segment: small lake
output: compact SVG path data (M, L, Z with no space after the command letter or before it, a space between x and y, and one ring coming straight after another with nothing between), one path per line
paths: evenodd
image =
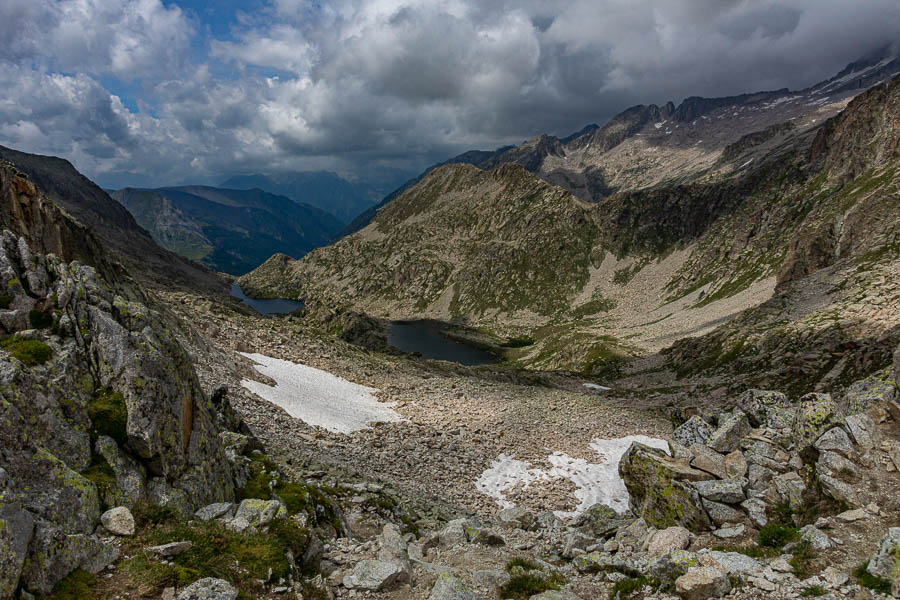
M468 366L473 366L498 362L498 358L489 352L461 343L444 336L440 333L449 326L444 322L429 320L390 322L388 332L388 343L393 346L405 352L421 354L424 358L454 362Z
M231 289L231 296L239 299L244 304L262 314L268 315L287 314L304 307L304 303L298 300L286 299L259 299L247 297L237 282L233 282Z

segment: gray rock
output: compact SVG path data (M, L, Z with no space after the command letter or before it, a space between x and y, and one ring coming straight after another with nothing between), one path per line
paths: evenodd
M875 448L881 441L877 427L873 420L866 414L854 414L845 418L845 422L848 429L855 442L861 447L867 449Z
M439 546L447 548L466 543L468 542L468 537L466 531L469 524L467 519L460 518L451 521L438 533Z
M694 485L701 497L716 502L720 502L728 504L734 504L739 503L747 498L742 488L747 484L747 480L743 479L725 479L723 480L715 480L694 482Z
M741 553L733 552L724 552L712 550L701 550L698 555L698 559L701 565L718 569L729 574L744 575L759 573L765 568L760 562L753 558Z
M689 552L685 550L674 550L649 562L646 570L648 574L656 578L662 583L668 584L668 586L674 585L674 581L679 577L685 573L688 568L693 567L700 566L697 553Z
M239 591L226 581L214 578L203 578L190 585L186 588L178 595L177 600L235 600L238 596Z
M836 452L848 458L856 455L849 437L845 431L839 427L835 427L822 434L815 442L814 447L821 452L828 451Z
M394 523L388 523L384 525L382 533L379 537L381 542L381 548L376 557L381 561L388 562L392 562L399 565L403 572L398 579L398 583L405 583L412 580L412 571L409 558L408 546L399 529Z
M503 527L510 529L523 529L527 530L533 527L534 521L534 515L528 510L523 507L516 506L501 510L498 515L498 520Z
M729 453L737 449L742 438L750 432L751 428L750 423L746 415L743 412L738 411L727 417L711 435L707 443L708 446L719 453Z
M807 486L801 476L797 473L792 471L777 476L773 478L773 482L780 497L783 501L789 502L790 506L794 509L798 508L802 502L802 496L805 491Z
M448 573L441 573L436 581L427 600L482 600L482 598L474 592L470 586L458 578Z
M45 522L37 522L29 551L23 567L20 584L29 591L42 594L49 594L57 583L77 567L94 574L98 573L118 559L121 553L116 547L92 535L78 534L67 534L60 528Z
M841 406L848 415L864 413L877 403L893 401L896 397L896 388L892 381L876 377L871 377L866 379L852 383L845 392L842 399ZM900 356L900 350L894 357Z
M122 506L109 509L101 515L100 519L101 523L105 529L114 535L121 536L133 536L135 532L135 521L130 511L127 507Z
M731 590L731 584L726 573L711 567L690 567L686 574L675 580L676 593L685 600L704 600L723 596Z
M539 594L531 596L529 600L581 600L581 598L571 592L564 590L549 590Z
M225 517L227 519L234 508L234 504L229 502L225 502L223 503L214 503L205 506L196 511L194 516L199 520L206 521Z
M113 471L116 481L115 488L109 491L109 497L104 496L103 500L108 505L122 505L130 507L145 498L146 490L146 473L144 468L121 450L113 439L107 436L100 436L95 443L95 449Z
M481 586L489 588L494 587L500 587L506 584L511 578L507 572L498 570L475 570L472 574L474 581Z
M825 475L834 476L840 474L847 474L858 475L860 471L855 463L841 455L831 451L821 452L816 464L816 468L818 476Z
M731 539L743 536L746 530L745 526L742 524L727 524L715 530L714 529L713 534L720 539Z
M149 547L150 551L162 557L174 557L190 550L193 545L191 541L182 541L178 542L173 542L162 545Z
M826 431L839 424L842 419L838 407L829 394L811 393L800 398L800 405L792 429L792 440L795 448L799 450L814 444Z
M763 527L768 523L767 512L767 505L763 500L756 498L751 498L741 503L741 506L746 510L752 524L759 528Z
M777 429L790 427L794 419L794 410L790 405L788 398L780 392L751 389L744 392L737 400L737 405L747 416L752 426L757 427Z
M551 511L546 511L537 515L535 519L536 528L553 531L559 531L565 528L565 524Z
M900 527L891 527L881 540L878 548L870 560L867 569L870 574L892 582L892 594L897 598L900 591Z
M34 519L32 515L17 505L9 504L0 506L0 598L11 598L16 590L26 557L29 543L33 537L34 525Z
M256 528L264 527L274 520L287 518L289 514L283 503L277 500L246 499L241 502L236 511L235 515L235 519L243 518L248 522L251 527Z
M661 530L659 530L651 534L648 545L647 552L651 557L667 554L675 550L685 550L690 544L692 537L691 533L686 528L678 526L674 526Z
M714 523L718 525L722 525L726 523L739 523L745 519L744 513L730 506L703 498L702 503L704 508Z
M344 576L343 585L349 589L358 589L376 592L391 589L400 583L406 575L402 565L396 563L370 559L366 559L357 563L350 575Z
M700 417L695 415L674 430L672 436L673 440L685 447L689 447L695 444L706 444L713 430L711 426Z
M807 525L800 529L801 539L810 543L813 548L817 550L825 550L832 547L832 543L829 537L823 532L812 525Z
M576 529L585 535L596 537L604 537L620 526L621 522L616 512L611 508L602 504L595 504L588 508L571 523L572 528Z
M577 531L566 534L564 541L563 556L567 558L573 558L579 554L584 553L587 547L597 544L598 540L593 537L587 536Z
M828 475L822 475L819 478L824 493L829 496L837 500L842 501L851 506L860 507L860 502L854 488L847 484Z

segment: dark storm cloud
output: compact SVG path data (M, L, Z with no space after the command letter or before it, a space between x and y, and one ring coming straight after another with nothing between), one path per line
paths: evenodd
M326 168L367 174L380 169L414 170L459 151L516 143L542 132L566 134L590 122L601 122L630 105L787 87L800 88L830 76L847 63L877 46L896 40L900 31L900 4L895 0L838 1L834 0L523 0L332 0L273 0L264 11L239 15L227 40L210 38L202 17L157 0L6 0L0 8L0 142L26 150L64 155L101 183L215 181L232 173Z

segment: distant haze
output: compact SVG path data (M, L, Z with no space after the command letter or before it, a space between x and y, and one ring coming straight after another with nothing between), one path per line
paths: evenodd
M149 0L3 0L0 13L0 143L20 150L63 156L104 187L215 183L241 173L274 174L325 169L384 188L462 150L518 143L541 132L564 135L592 122L602 122L629 105L788 87L801 88L831 76L850 61L900 37L900 2L893 0L498 0L490 2L471 0L259 0L214 4Z

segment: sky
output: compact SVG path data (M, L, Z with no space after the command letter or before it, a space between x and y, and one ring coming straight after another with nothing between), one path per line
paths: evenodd
M788 87L797 90L832 76L848 62L900 37L899 0L252 0L187 1L133 0L2 0L0 10L0 144L25 151L62 156L103 187L218 183L232 175L327 169L387 187L459 152L519 143L541 133L564 135L608 119L630 105L680 101L690 95L717 96Z

